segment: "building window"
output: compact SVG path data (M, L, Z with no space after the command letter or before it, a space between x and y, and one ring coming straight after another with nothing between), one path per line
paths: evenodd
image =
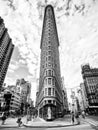
M48 75L51 76L51 70L48 70Z
M47 58L46 56L46 60L47 62Z
M51 100L48 100L48 103L51 103Z
M53 71L52 72L52 76L54 76Z
M51 55L51 51L48 51L48 55Z
M52 95L54 95L54 89L53 87Z
M52 95L51 94L51 88L48 88L48 96Z
M51 60L51 56L48 56L48 60L50 61Z
M47 73L47 69L46 72L46 77L48 74Z
M48 46L48 49L51 49L51 46Z
M47 95L47 88L45 88L45 95Z
M47 79L45 79L44 82L45 86L47 83Z
M52 81L52 85L55 85L55 79L53 77Z
M48 78L48 84L51 84L51 78Z
M51 67L51 63L49 61L48 66L49 67Z
M44 65L41 66L44 68Z

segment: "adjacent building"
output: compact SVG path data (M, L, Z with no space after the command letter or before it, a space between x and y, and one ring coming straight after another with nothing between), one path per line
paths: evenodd
M64 84L64 77L62 77L62 79L61 83L62 89L63 101L63 114L67 113L69 111L68 100L67 95L67 91Z
M0 94L0 111L3 111L4 106L5 106L4 93L2 91Z
M88 107L88 101L87 97L84 83L81 83L80 86L80 90L79 88L77 92L78 94L78 98L81 111L85 110L86 111Z
M88 112L94 114L92 113L96 113L98 110L98 103L97 94L95 93L97 93L96 89L97 91L98 77L98 68L91 68L89 64L85 64L87 65L83 65L82 68L82 74L84 82L85 89L88 103Z
M14 112L14 114L17 113L15 114L20 114L20 113L22 114L27 112L27 107L33 107L33 102L30 97L31 91L31 84L27 81L23 80L25 79L19 79L21 80L17 80L16 85L10 85L4 88L1 93L0 96L0 110L2 111L6 111L12 113L10 112Z
M17 87L12 85L10 86L8 86L8 87L4 89L5 90L1 92L1 99L2 99L0 103L1 103L1 111L12 112L14 112L15 114L15 112L20 110L21 102L21 97L19 93L17 93L15 88Z
M21 96L21 102L25 104L27 101L28 103L29 98L30 100L31 92L31 83L28 83L30 82L23 80L25 79L17 79L16 84L16 88L19 94L20 92Z
M63 99L61 83L60 63L59 56L59 43L57 30L55 18L54 11L53 7L51 5L47 5L45 9L44 19L43 24L42 34L41 41L40 50L41 48L41 54L40 71L39 84L37 94L36 102L36 106L38 110L38 114L39 116L44 118L50 120L54 118L58 115L58 113L62 111L63 107Z
M0 90L1 92L2 85L3 85L6 74L8 67L12 54L14 48L14 44L13 46L12 41L10 37L6 28L5 27L3 19L0 17Z
M19 94L20 92L21 98L21 108L22 114L23 112L26 113L27 109L27 108L29 104L31 93L31 83L27 81L24 79L17 79L16 84L16 89Z
M72 102L70 106L71 108L70 107L72 113L72 110L74 112L78 111L77 101L77 97L76 96L75 91L71 90L71 96Z

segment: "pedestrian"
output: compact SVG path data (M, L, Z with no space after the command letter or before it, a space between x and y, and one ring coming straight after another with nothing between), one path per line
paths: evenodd
M22 123L21 118L22 117L18 117L17 121L18 125L18 127L20 127Z
M80 124L79 113L77 111L75 114L75 119L76 117L77 124Z
M1 117L2 121L2 125L4 125L6 118L6 113L4 111L2 118Z
M85 119L85 112L83 110L81 114L83 116L81 117Z
M71 116L72 124L74 124L74 112L72 110Z

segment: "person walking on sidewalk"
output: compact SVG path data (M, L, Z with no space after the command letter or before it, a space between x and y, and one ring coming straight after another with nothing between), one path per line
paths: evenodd
M72 110L71 117L72 124L74 124L74 112Z
M83 116L81 117L85 119L85 111L82 111L81 115Z
M22 117L18 117L17 121L18 125L18 127L20 127L22 123L21 118Z
M5 121L7 117L6 118L6 113L4 111L2 118L1 117L2 121L2 125L4 125Z
M75 116L78 126L80 123L79 113L77 112L76 111Z

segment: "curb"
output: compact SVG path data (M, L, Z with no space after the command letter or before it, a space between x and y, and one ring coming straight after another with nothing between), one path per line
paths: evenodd
M30 126L24 124L23 126L30 128L52 128L63 127L67 127L79 125L77 124L71 125L73 124L67 125L57 125L51 126L53 125L49 126L32 126L28 125Z
M20 128L24 127L33 128L52 128L63 127L67 127L74 126L79 125L77 124L71 125L73 124L67 125L59 125L51 126L53 125L49 126L28 126L24 124L20 127L16 126L0 126L0 128Z

